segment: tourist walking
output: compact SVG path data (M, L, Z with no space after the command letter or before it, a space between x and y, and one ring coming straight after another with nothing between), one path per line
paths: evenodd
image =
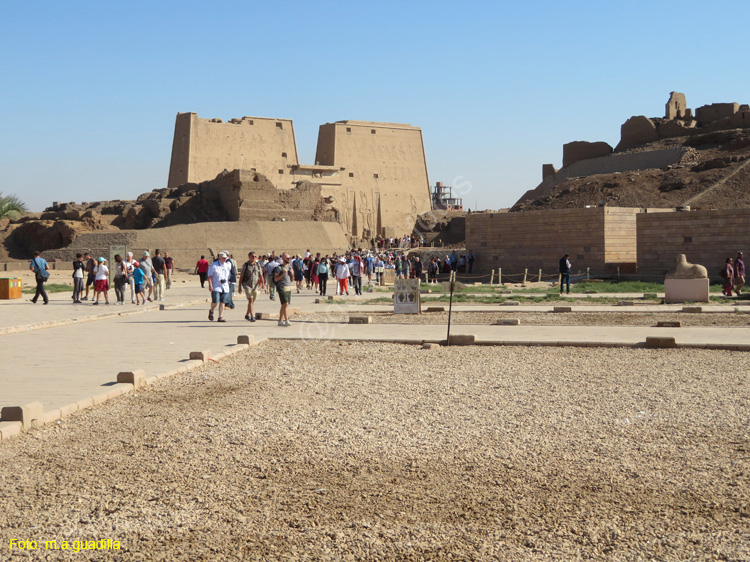
M236 262L231 253L225 252L228 256L228 262L231 266L231 270L229 280L230 289L229 294L229 301L226 308L234 309L235 305L233 299L235 293L235 289L237 285L238 275L238 271Z
M35 273L36 287L36 291L34 296L31 300L35 305L41 295L44 305L49 304L49 299L44 287L44 283L49 279L48 265L45 259L41 257L41 252L35 250L34 257L30 263L30 270Z
M329 260L324 257L318 265L317 269L317 273L319 281L320 293L321 296L326 296L327 283L329 276Z
M136 298L135 281L133 275L136 268L138 268L137 262L133 259L133 253L129 251L126 255L124 262L124 267L127 272L127 281L129 288L130 286L131 302L132 304L136 304Z
M154 300L160 301L164 301L164 294L166 287L166 281L167 277L166 268L166 263L159 249L155 249L154 256L151 261L156 279L154 286Z
M352 284L356 295L362 295L362 284L363 264L360 255L354 256L350 270L352 280Z
M223 316L225 307L229 301L229 279L231 272L231 264L228 260L228 254L225 252L219 252L217 260L212 263L207 272L209 290L211 294L211 305L208 317L209 321L214 321L214 310L218 305L218 317L217 322L226 322Z
M432 284L437 282L437 275L439 266L435 257L433 257L428 265L428 283Z
M740 251L734 261L734 284L736 295L739 296L743 287L745 284L745 266L743 258L743 253Z
M291 258L287 253L283 253L281 257L282 263L277 265L273 272L273 281L276 285L280 303L279 326L289 327L291 325L288 316L288 309L291 302L292 290L292 268L290 264Z
M272 253L268 262L265 267L265 273L267 277L267 281L269 294L269 297L272 301L276 299L276 284L273 278L273 272L279 264L276 260Z
M292 262L292 266L295 284L296 284L296 292L299 294L301 290L302 284L304 280L304 264L299 254L297 254L295 258Z
M169 252L165 252L164 259L165 263L166 283L166 288L171 289L172 280L174 269L174 260L169 254Z
M147 300L151 302L154 291L153 274L153 264L148 251L144 251L142 258L140 261L140 267L144 273L144 293L148 288L147 296Z
M73 262L73 281L74 285L73 296L73 303L77 304L81 303L81 293L83 292L84 282L85 264L83 260L83 255L80 253L76 253L76 258Z
M420 259L417 255L414 260L414 266L413 268L414 272L414 276L415 278L420 280L421 283L421 278L423 271L423 264Z
M98 305L102 294L103 294L105 300L105 304L109 306L108 298L109 282L109 269L106 264L107 260L100 256L97 260L98 264L95 269L95 275L94 290L95 292L93 305Z
M261 289L263 288L265 276L262 268L259 263L255 252L251 251L248 255L248 261L243 265L239 280L240 291L244 291L248 301L245 319L251 322L255 322L254 309L254 303L258 296Z
M201 284L201 288L203 288L207 278L207 272L210 264L206 259L205 261L205 256L202 254L200 260L196 264L194 274L198 274Z
M472 272L475 259L473 252L469 251L468 255L467 253L468 273L471 274Z
M320 258L316 257L312 262L310 266L310 285L313 291L319 292L319 284L318 267L320 263Z
M88 300L90 288L94 283L95 279L95 271L96 263L93 257L88 253L84 253L85 269L86 273L86 277L85 296L80 300L86 301Z
M133 268L132 273L132 285L134 293L134 303L137 305L146 304L146 296L144 290L144 282L145 276L144 272L140 267L139 261L132 261Z
M342 257L339 261L336 271L336 276L338 283L338 290L337 294L344 294L349 295L348 288L348 280L350 273L349 268L346 262L346 259Z
M722 271L723 287L723 291L722 291L725 296L731 297L732 293L734 278L734 269L732 263L732 258L726 258L724 269Z
M124 288L127 283L127 270L125 266L125 262L119 253L114 256L116 264L115 267L114 286L116 297L115 305L124 305Z
M564 285L566 285L566 293L569 294L570 292L570 281L572 266L569 260L569 254L565 254L559 261L560 285L560 293L562 296L563 292Z

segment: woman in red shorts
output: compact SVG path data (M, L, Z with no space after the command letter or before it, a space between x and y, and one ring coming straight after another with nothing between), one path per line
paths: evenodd
M103 292L105 300L105 304L109 305L108 298L108 288L109 270L106 264L107 260L102 257L98 257L98 264L95 268L95 280L94 284L95 294L94 306L99 304L100 296Z

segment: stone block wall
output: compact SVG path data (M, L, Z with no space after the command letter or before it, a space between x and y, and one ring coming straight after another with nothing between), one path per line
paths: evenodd
M122 232L120 240L112 238L112 233L92 233L78 237L72 245L64 249L44 251L43 256L49 261L56 259L71 261L77 252L88 251L96 256L109 256L109 245L126 245L128 250L133 252L137 260L141 257L144 250L154 251L157 247L163 252L168 251L175 260L177 268L193 268L202 254L208 259L224 250L231 252L237 261L243 264L249 251L264 252L276 251L303 254L308 248L313 252L332 253L347 248L348 240L338 222L279 222L248 221L244 222L222 222L200 223Z
M611 272L618 266L634 269L636 261L636 225L635 218L640 208L584 208L512 213L477 213L466 216L466 248L473 251L477 257L476 268L482 273L492 269L503 268L504 275L522 272L526 268L535 273L541 268L544 275L557 273L559 259L566 253L570 254L570 259L575 271L584 271L589 267L592 274L603 274Z
M574 141L563 145L563 168L581 160L600 157L608 155L612 153L613 149L608 143L604 142Z
M638 215L636 219L637 237L638 267L639 273L662 275L674 270L677 254L685 254L689 262L705 266L713 283L720 280L718 274L727 257L735 258L737 251L743 251L747 256L750 244L750 209L734 209L732 210L715 210L669 213L647 213Z

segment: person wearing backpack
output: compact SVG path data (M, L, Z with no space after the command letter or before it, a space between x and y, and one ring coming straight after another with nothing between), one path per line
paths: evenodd
M244 291L248 301L247 310L245 319L251 322L255 322L254 309L254 303L264 285L265 276L263 269L257 259L256 253L251 251L248 255L248 261L243 265L239 280L240 291Z
M45 259L41 257L41 252L35 250L34 257L30 263L30 270L35 273L36 285L36 292L31 302L35 304L40 296L42 297L44 306L49 303L49 299L44 287L44 283L49 279L48 265Z
M304 279L304 264L299 254L297 254L295 259L292 262L292 266L294 278L297 294L299 294L301 289L302 283Z

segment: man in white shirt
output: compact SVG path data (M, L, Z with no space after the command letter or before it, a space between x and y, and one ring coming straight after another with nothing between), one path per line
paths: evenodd
M218 317L217 322L227 322L223 317L223 313L226 305L229 301L230 293L229 279L231 272L231 264L227 259L228 255L224 252L219 252L217 260L212 263L207 272L207 278L211 295L211 307L207 318L212 322L214 319L214 310L218 304Z

